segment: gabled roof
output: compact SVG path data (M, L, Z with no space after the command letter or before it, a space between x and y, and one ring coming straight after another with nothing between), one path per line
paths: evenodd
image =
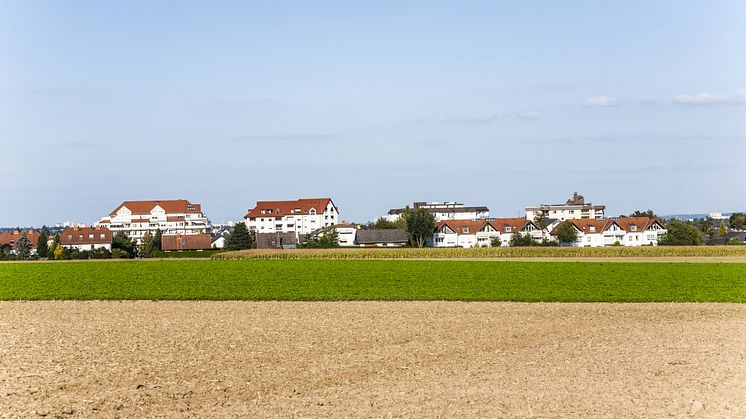
M440 230L443 226L447 226L457 234L472 234L480 231L484 226L488 224L488 221L484 220L444 220L436 223L435 227L436 231ZM465 227L469 231L464 231Z
M256 206L248 211L244 218L263 217L280 217L288 215L309 215L312 208L319 214L325 210L329 203L336 207L330 198L313 198L311 199L303 199L283 201L257 201ZM264 209L265 213L260 212Z
M662 227L663 227L657 219L648 217L626 217L614 220L618 226L627 232L633 232L632 227L633 225L636 226L636 232L642 231L646 230L656 223Z
M576 228L580 232L584 234L594 234L601 233L607 229L612 223L613 225L613 220L606 220L584 219L569 219L567 221L572 223ZM563 223L559 223L553 230L550 234L554 235L556 231Z
M534 226L536 229L540 229L535 223L523 217L516 217L512 218L497 218L489 221L492 226L497 230L502 233L508 232L505 226L510 226L510 233L513 233L517 231L521 231L525 228L530 224Z
M193 204L187 200L180 199L178 200L157 200L135 201L126 201L121 204L110 213L111 216L115 216L122 207L126 207L128 209L135 215L139 215L150 214L153 208L160 206L167 213L201 213L201 204Z
M25 234L29 240L32 247L36 247L38 243L40 237L40 233L38 231L30 230L24 232L19 230L12 231L7 231L0 233L0 245L10 245L13 249L15 246L15 244L21 236Z
M407 232L402 229L374 229L370 230L361 230L357 231L355 241L359 244L392 243L407 243L409 239Z
M112 243L112 231L105 227L75 227L64 230L60 235L60 245L74 245L97 244L108 244ZM88 236L93 235L93 238Z

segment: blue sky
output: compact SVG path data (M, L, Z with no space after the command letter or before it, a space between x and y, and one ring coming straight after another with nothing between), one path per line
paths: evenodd
M188 199L200 203L214 222L240 218L256 200L332 196L346 220L364 222L415 200L453 200L490 207L493 216L516 216L527 205L563 201L577 190L593 203L606 204L611 215L649 208L664 213L746 210L742 185L746 163L746 1L510 2L304 2L0 1L0 225L36 225L67 220L92 223L126 199Z

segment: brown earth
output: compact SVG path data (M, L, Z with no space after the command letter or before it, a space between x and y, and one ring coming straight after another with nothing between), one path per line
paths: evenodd
M695 416L746 417L746 304L563 304L428 302L53 302L0 302L0 416L208 417L255 416L408 416L421 417L570 416Z

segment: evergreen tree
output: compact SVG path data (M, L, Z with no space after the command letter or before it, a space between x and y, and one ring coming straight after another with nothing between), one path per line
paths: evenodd
M31 254L32 244L24 232L15 244L15 250L16 258L20 260L26 260L30 258Z
M37 254L39 258L47 258L49 249L48 248L49 231L47 227L43 226L41 230L37 245Z
M242 250L254 248L255 241L254 237L248 230L245 223L239 222L234 227L226 238L225 243L225 248L228 250Z
M161 251L162 249L162 233L160 229L158 229L155 234L153 238L153 246L155 250Z
M339 247L339 235L337 230L333 227L326 229L321 237L319 237L318 242L320 248L330 248Z

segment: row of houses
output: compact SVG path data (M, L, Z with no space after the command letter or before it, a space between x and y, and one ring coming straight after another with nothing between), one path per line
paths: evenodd
M657 220L649 217L631 217L625 218L600 220L592 219L570 219L563 221L555 220L543 229L533 221L523 218L502 218L475 220L449 220L437 222L434 234L428 244L435 247L489 247L498 238L501 246L508 246L514 235L529 236L536 241L557 240L557 232L560 225L568 221L577 232L577 241L568 245L583 247L600 247L620 245L625 246L644 246L657 245L661 237L666 231L665 226Z
M656 220L648 218L605 219L605 206L586 203L583 196L576 193L563 204L544 204L526 208L525 217L503 218L491 218L487 206L468 206L454 201L436 202L414 202L410 208L426 210L432 214L437 223L428 244L435 247L466 247L489 246L498 238L502 246L508 246L514 234L527 235L538 241L555 239L556 227L564 221L571 221L578 234L577 246L597 247L618 244L629 246L655 245L666 228ZM162 233L162 249L167 251L200 250L223 246L224 238L213 232L213 226L200 204L183 199L168 200L124 201L108 214L100 218L95 225L68 228L61 233L61 244L66 247L87 250L102 248L111 250L112 238L117 232L123 232L140 244L147 234ZM243 221L248 229L256 234L258 247L285 248L293 247L310 235L318 234L332 226L338 231L340 246L379 247L404 246L408 235L402 230L364 230L359 226L341 222L339 209L330 197L277 201L259 201L245 213ZM18 231L0 234L0 243L12 246L22 233ZM400 219L406 208L394 208L381 218L394 222ZM25 233L35 247L39 232L30 231Z

